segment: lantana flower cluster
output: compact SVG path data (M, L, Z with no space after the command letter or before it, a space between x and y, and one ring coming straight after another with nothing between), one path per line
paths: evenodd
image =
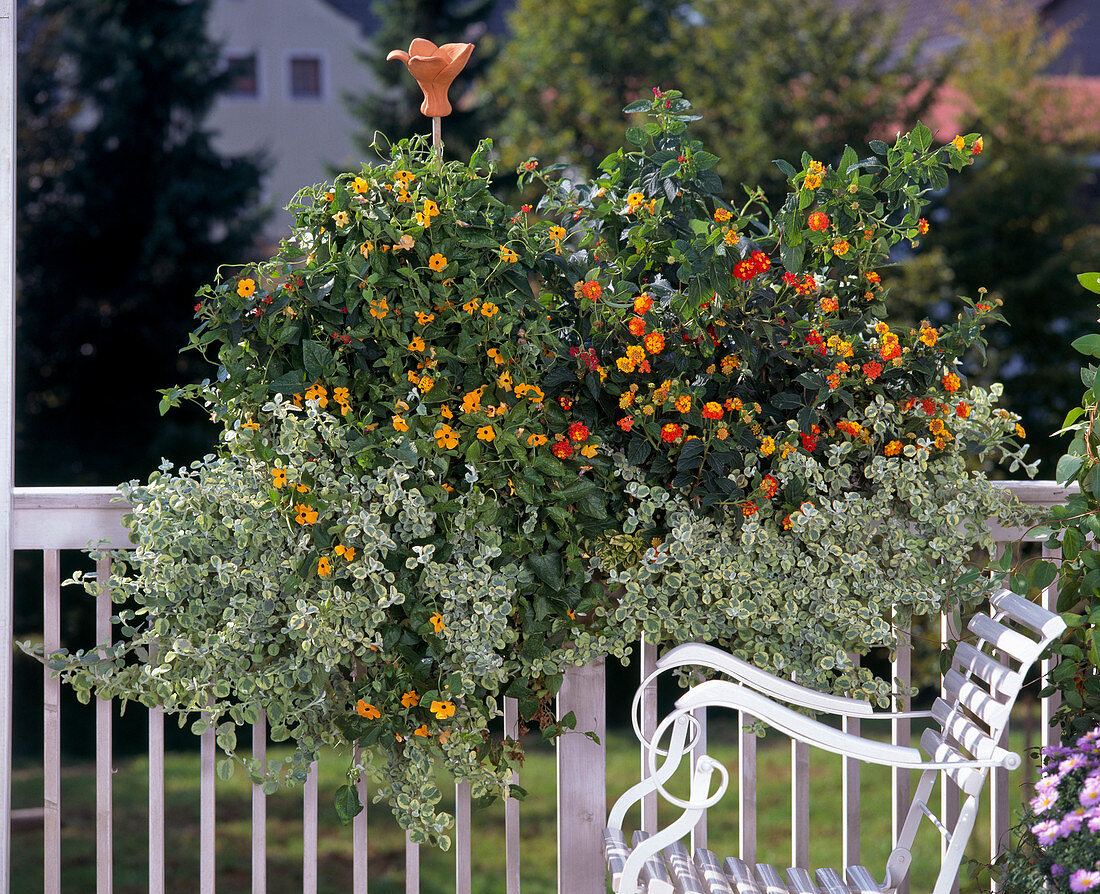
M1042 890L1068 894L1100 890L1100 726L1064 746L1049 746L1043 749L1043 769L1024 817L1023 838L1019 852L1008 861L1006 884L1009 891Z

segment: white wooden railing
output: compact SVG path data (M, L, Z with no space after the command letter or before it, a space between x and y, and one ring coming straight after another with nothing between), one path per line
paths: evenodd
M578 732L561 737L557 749L558 781L557 825L559 894L592 894L606 890L601 834L607 811L605 762L606 724L605 671L603 660L567 672L558 699L558 714L575 713ZM12 548L42 553L44 640L47 651L60 647L60 550L81 550L94 541L115 549L131 546L120 518L126 510L113 488L15 488ZM61 891L61 766L60 683L45 672L43 707L43 817L45 894ZM112 707L108 701L96 702L96 893L109 894L113 889ZM149 755L148 891L153 894L165 891L164 714L157 708L148 711ZM199 892L215 892L215 741L213 729L201 738ZM742 717L738 739L740 858L753 862L757 843L756 738ZM807 866L809 851L809 753L806 745L791 745L792 865ZM859 864L861 809L859 763L844 760L840 818L844 864ZM317 771L313 771L303 790L303 893L316 894L318 857ZM455 892L471 892L471 824L469 788L463 784L456 786ZM520 803L512 799L505 806L505 856L501 891L520 893ZM266 797L258 787L252 794L252 893L266 892ZM1005 846L1010 823L1008 770L995 770L989 798L992 855ZM366 809L353 822L353 894L367 891L368 877ZM1007 484L1027 504L1048 505L1064 500L1066 491L1049 481ZM909 772L893 772L891 813L895 837L910 800ZM419 892L419 847L406 841L406 892ZM97 642L109 641L112 606L108 595L101 595L96 606ZM643 700L643 729L650 734L658 722L655 684ZM8 823L4 823L0 894L15 890L8 860ZM1049 719L1057 703L1051 698L1042 703L1041 744L1058 737ZM948 784L943 791L943 815L951 826L957 815L959 795ZM911 648L904 646L893 665L893 675L906 683L910 678ZM654 668L656 648L642 643L638 668L643 678ZM657 822L655 794L643 803L641 825L652 832ZM910 722L894 720L890 734L896 744L910 744ZM505 730L513 736L519 728L516 702L505 699ZM261 758L265 755L266 731L262 717L253 732L253 753ZM0 769L5 795L11 791L10 741ZM1020 539L1022 530L994 528L994 535L1002 544ZM0 618L7 656L11 654L12 616ZM706 749L705 717L700 717L703 732L696 748ZM3 707L10 730L12 705L9 699ZM847 729L858 733L859 719L848 719ZM940 635L946 640L952 633L945 618ZM599 744L581 734L596 731ZM705 845L705 825L695 844ZM1051 609L1055 593L1046 593ZM105 561L96 569L105 576Z

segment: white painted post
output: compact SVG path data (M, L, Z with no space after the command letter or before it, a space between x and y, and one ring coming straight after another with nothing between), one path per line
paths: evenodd
M606 866L602 852L604 827L607 815L606 798L606 751L605 663L602 657L584 666L567 669L557 700L557 718L573 712L576 718L576 729L559 737L557 741L557 842L558 894L595 894L606 890ZM599 745L586 736L584 732L594 732L599 739Z
M455 840L456 852L455 880L456 894L471 894L472 874L471 835L471 790L468 782L458 782L455 787L455 810L456 832Z
M303 894L317 894L318 872L317 858L318 854L318 774L317 762L313 761L303 788Z
M892 847L896 845L908 811L911 799L910 770L893 768L891 772L892 782ZM898 685L907 689L911 680L911 645L909 628L899 629L897 655L892 664L892 674ZM909 746L911 742L911 720L907 718L891 720L891 740L894 745ZM894 711L901 712L910 710L908 692L899 694L894 700ZM909 894L910 881L908 874L898 886L897 894Z
M148 779L149 791L148 796L149 808L148 825L149 857L148 872L149 894L165 894L165 801L164 768L164 710L158 707L149 709L148 716L148 746L149 762Z
M12 669L14 604L13 591L13 528L14 444L15 250L16 44L16 0L0 0L0 177L0 759L3 763L0 785L0 894L8 894L10 887L10 854L11 772L13 701Z
M96 758L96 894L113 894L113 729L112 725L113 705L111 699L97 698L95 702ZM109 557L96 561L97 584L101 587L96 597L96 640L101 645L100 654L104 657L112 639L111 625L112 601L108 587L111 563Z
M410 834L406 832L405 841L405 863L406 877L405 890L406 894L419 894L420 886L419 844L411 841Z
M842 855L841 864L847 867L861 864L860 853L861 803L860 798L861 766L860 760L853 758L844 758L842 765L842 812L843 816L842 837ZM861 723L858 717L845 716L842 721L842 728L845 733L856 736L861 735ZM858 668L861 657L857 654L850 654L850 658Z
M60 679L54 676L49 667L45 665L43 698L44 722L44 875L46 894L61 894L61 739L60 708ZM60 577L59 550L45 550L43 557L43 587L44 647L47 655L60 649Z
M363 809L353 820L352 836L353 840L353 894L368 894L368 807L369 801L366 774L364 770L357 781L357 792ZM354 757L354 764L359 766L361 759L361 750L356 746Z
M266 846L267 842L266 829L266 795L261 785L252 785L252 816L251 827L252 849L251 863L252 869L252 894L266 894ZM266 772L266 742L267 738L266 715L261 710L252 731L252 757L260 763L260 773Z
M655 680L646 685L641 702L641 724L642 737L651 742L657 726L657 681ZM658 793L653 792L643 796L641 804L640 830L653 835L657 830ZM648 642L643 638L639 645L639 664L640 682L645 680L656 669L657 655L657 645ZM640 753L640 779L649 776L648 749L643 745L639 745Z
M749 727L755 720L750 716L739 711L738 716L739 742L738 747L739 775L739 858L749 864L755 864L757 853L756 839L757 819L757 788L756 735Z
M1060 705L1060 693L1056 692L1041 701L1041 746L1058 745L1060 741L1060 729L1053 719L1055 713ZM1049 611L1057 612L1058 585L1056 581L1045 589L1043 595L1043 604ZM1040 662L1041 686L1047 685L1050 674L1057 663L1057 656ZM1056 564L1060 564L1061 550L1052 550L1044 546L1042 556L1048 559L1056 559Z
M505 802L506 894L520 894L520 812L518 798L510 798ZM519 722L518 701L514 698L504 698L504 736L519 741ZM513 771L512 784L519 784L519 774Z
M199 854L199 894L215 894L216 876L216 819L215 764L216 735L213 725L200 735L200 831Z
M945 776L941 776L940 784L941 792L941 806L940 817L941 821L950 832L954 832L959 819L960 811L960 790L957 784ZM941 646L958 638L958 628L951 613L941 615ZM949 843L946 838L941 837L941 866L946 856ZM951 894L959 894L959 883L957 877L951 888Z

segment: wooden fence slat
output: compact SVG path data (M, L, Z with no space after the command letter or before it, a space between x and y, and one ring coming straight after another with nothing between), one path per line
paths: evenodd
M43 693L43 723L44 769L43 784L44 806L44 894L61 894L61 739L60 714L61 682L47 666L44 670ZM44 648L47 655L60 649L60 574L59 551L46 549L43 554L43 582Z
M791 854L792 866L804 869L809 869L809 767L810 761L809 746L803 742L791 741L791 812L792 834Z
M164 713L162 708L151 708L148 712L148 757L149 761L148 778L148 800L149 804L148 827L149 856L148 873L149 894L165 894L165 795L164 772Z
M366 773L362 772L357 782L357 790L362 809L353 820L352 836L353 840L353 894L368 894L368 806L369 802L367 786ZM361 752L357 747L354 756L354 762L357 766L361 760Z
M557 715L559 719L571 712L576 716L576 729L557 738L557 843L558 893L563 894L603 891L606 883L606 867L602 851L604 825L607 817L605 760L606 748L605 659L599 658L584 666L567 669L557 699ZM599 740L598 744L585 736L585 732L594 732Z
M266 894L266 848L267 844L266 825L266 795L261 785L252 785L251 818L251 848L252 894ZM252 757L259 761L261 774L266 770L266 741L267 737L266 716L264 712L260 712L252 731Z
M643 737L648 741L652 740L657 724L657 681L653 680L644 690L641 705L641 728ZM654 792L644 796L641 802L640 829L650 834L657 832L658 793ZM657 645L648 642L643 638L639 645L639 665L640 681L644 679L656 669L657 655ZM648 759L648 749L640 745L640 779L649 774Z
M317 894L318 876L317 858L318 852L318 774L317 762L313 761L303 788L303 894Z
M508 798L505 804L506 894L520 894L520 801L515 798ZM518 701L514 698L504 698L504 735L514 740L519 740L519 722ZM519 784L519 772L513 772L512 777L513 784Z
M214 894L216 881L216 812L215 789L215 752L216 738L215 731L212 726L200 736L200 811L199 884L200 894Z
M861 765L860 760L853 758L843 758L842 763L842 847L841 866L855 866L861 863L860 855L861 805L860 799ZM845 716L842 721L842 728L845 733L856 736L861 735L861 722L859 718ZM849 657L858 668L861 656L854 654Z
M405 888L406 894L419 894L420 886L419 844L412 842L407 831L405 841L405 863L406 883Z
M112 702L98 697L95 704L96 734L96 864L97 894L113 894L113 830L112 765L113 751L112 728ZM110 559L99 559L96 563L97 582L102 588L96 597L96 643L108 647L111 643L111 624L112 604L107 584L110 573ZM100 648L100 654L105 656L105 650Z
M472 874L471 849L471 793L469 783L458 782L455 788L455 818L456 824L455 863L456 894L471 894Z
M738 795L739 805L739 858L750 866L756 863L757 794L756 787L757 774L756 753L757 738L750 728L753 718L739 711L738 773L739 783Z

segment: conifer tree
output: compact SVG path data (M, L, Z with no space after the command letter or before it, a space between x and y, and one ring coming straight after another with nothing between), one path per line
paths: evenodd
M18 124L18 367L17 474L22 484L105 482L148 473L164 454L185 461L202 452L210 435L185 415L158 417L156 388L178 383L198 372L188 355L179 356L193 322L194 292L221 263L245 258L258 234L259 158L219 156L203 121L225 80L205 27L210 0L43 0L20 13Z

